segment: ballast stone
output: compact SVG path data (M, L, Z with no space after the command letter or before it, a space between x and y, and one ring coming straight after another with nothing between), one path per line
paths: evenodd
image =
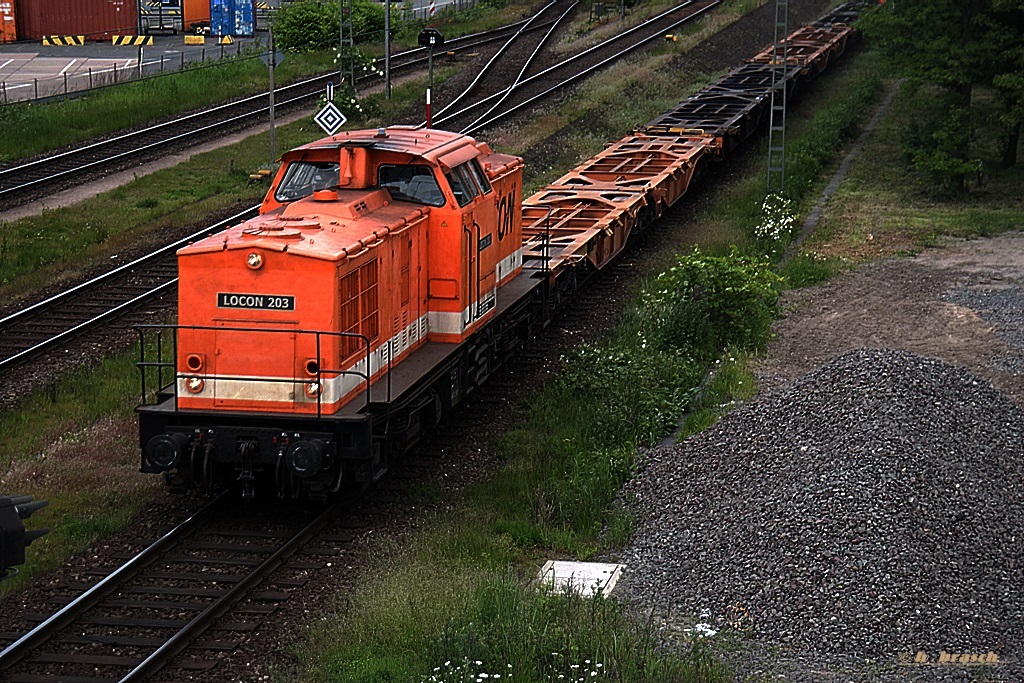
M637 514L635 537L619 560L630 567L615 591L643 616L655 615L667 633L681 634L702 610L710 610L716 625L745 634L748 649L767 648L739 668L751 674L768 652L779 653L788 680L833 680L808 673L811 669L839 672L867 668L917 680L940 680L980 670L936 670L932 665L914 667L913 658L920 652L938 660L940 653L997 654L1000 663L983 671L994 680L1018 679L1024 626L1024 515L1022 511L1022 410L967 370L903 351L859 350L847 353L777 392L758 398L725 416L718 424L678 445L648 451L636 478L624 488L625 504Z

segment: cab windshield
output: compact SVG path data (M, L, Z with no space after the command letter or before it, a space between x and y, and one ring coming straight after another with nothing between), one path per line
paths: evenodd
M316 190L325 189L337 185L339 181L339 162L314 162L302 161L289 164L283 179L275 193L275 199L280 202L290 202L312 194Z
M442 206L445 202L445 198L429 166L421 165L381 165L378 170L378 185L388 190L393 199L434 206Z

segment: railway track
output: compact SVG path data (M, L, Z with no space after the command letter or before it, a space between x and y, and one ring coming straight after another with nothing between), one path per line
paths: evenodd
M450 107L442 110L433 122L435 126L459 131L468 134L474 134L530 106L536 105L565 88L629 56L638 50L664 38L667 33L701 17L719 4L722 0L687 0L646 21L609 38L575 55L566 58L547 68L532 74L528 68L533 62L532 58L511 84L489 93L480 93L475 101L457 109Z
M187 243L256 215L258 207L254 206L224 220L90 280L0 319L0 371L38 357L60 344L99 325L124 315L159 296L173 293L177 277L176 250Z
M244 518L239 526L217 517L209 526L196 522L192 532L174 533L168 547L154 551L153 561L129 558L130 569L97 569L94 575L126 577L101 581L95 588L80 584L66 586L70 591L89 590L73 602L92 603L82 616L70 604L53 615L30 615L32 620L48 627L50 634L0 633L12 645L0 654L0 678L23 683L51 683L55 681L138 680L163 666L178 653L174 664L198 676L215 670L217 653L230 649L259 619L267 619L287 597L290 578L275 578L273 590L242 588L230 599L222 584L253 586L264 578L248 578L247 570L264 557L303 553L297 560L280 559L297 572L306 572L319 562L320 551L333 552L350 537L313 532L295 545L307 544L304 550L285 550L283 539L299 527L310 528L316 523L308 517L282 525L279 512L263 519ZM509 393L522 390L523 367L556 361L559 344L549 336L526 351L491 382L474 394L464 409L450 416L443 433L432 438L415 454L420 457L441 456L463 434L483 434L492 426L493 406L508 401ZM621 280L637 277L634 260L628 254L595 275L592 285L566 311L558 325L574 336L578 327L591 328L592 313L622 291ZM228 615L240 594L248 594L246 607ZM405 495L392 485L385 493L400 502ZM195 632L212 629L218 634L197 641ZM187 614L207 615L207 619L189 620ZM206 572L192 571L195 566L207 566ZM209 616L219 611L220 622ZM180 636L184 627L195 630ZM180 649L192 641L189 651Z
M190 655L175 661L176 669L201 675L218 665L218 653L235 649L239 637L253 630L288 598L291 591L305 584L303 576L320 568L355 536L344 531L327 535L323 530L351 506L352 498L340 500L325 508L287 506L287 510L264 506L238 511L230 492L220 496L138 552L104 559L122 562L108 569L98 568L90 572L100 578L93 585L87 582L67 586L68 591L83 591L54 613L26 615L25 619L39 624L24 634L0 633L9 643L0 653L0 677L13 683L140 681L165 668L178 654L189 648ZM348 519L344 526L357 529L361 523Z
M509 85L504 73L492 73L493 58L471 85L453 100L463 104L462 108L445 115L439 123L446 126L458 122L478 130L520 110L554 95L562 89L662 37L668 28L696 19L721 1L695 2L691 0L602 43L563 63L529 75L550 38L576 4L548 19L531 23L525 22L501 34L507 43L497 52L497 58L515 59L507 68L520 75ZM5 370L40 357L76 337L125 315L160 296L174 294L176 282L175 250L207 234L221 230L256 214L256 206L69 290L0 319L0 370ZM523 43L517 41L530 33L541 37ZM555 14L556 2L544 8ZM518 49L518 55L508 57L512 49ZM487 41L497 39L488 34ZM476 46L482 38L474 38Z
M0 169L0 201L7 207L17 206L52 192L113 171L133 166L174 149L212 139L226 132L250 126L269 115L268 93L260 93L158 124L72 149ZM452 39L445 43L445 52L470 53L521 33L545 31L551 20L531 22L524 20L495 30ZM275 110L282 111L307 106L323 94L329 81L336 80L338 75L331 73L275 88ZM400 73L424 68L428 58L424 47L392 55L392 71ZM381 80L376 75L360 77L358 84L365 87Z

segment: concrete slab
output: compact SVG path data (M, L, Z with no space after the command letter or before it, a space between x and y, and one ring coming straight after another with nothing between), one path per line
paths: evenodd
M538 577L539 584L558 591L572 590L579 592L584 598L599 594L609 596L625 568L623 564L564 561L547 561L540 570Z

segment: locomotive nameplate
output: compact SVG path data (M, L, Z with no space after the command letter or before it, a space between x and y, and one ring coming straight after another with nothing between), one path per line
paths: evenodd
M250 294L220 292L217 296L217 308L243 309L276 310L284 310L291 311L295 310L295 296L286 295Z

